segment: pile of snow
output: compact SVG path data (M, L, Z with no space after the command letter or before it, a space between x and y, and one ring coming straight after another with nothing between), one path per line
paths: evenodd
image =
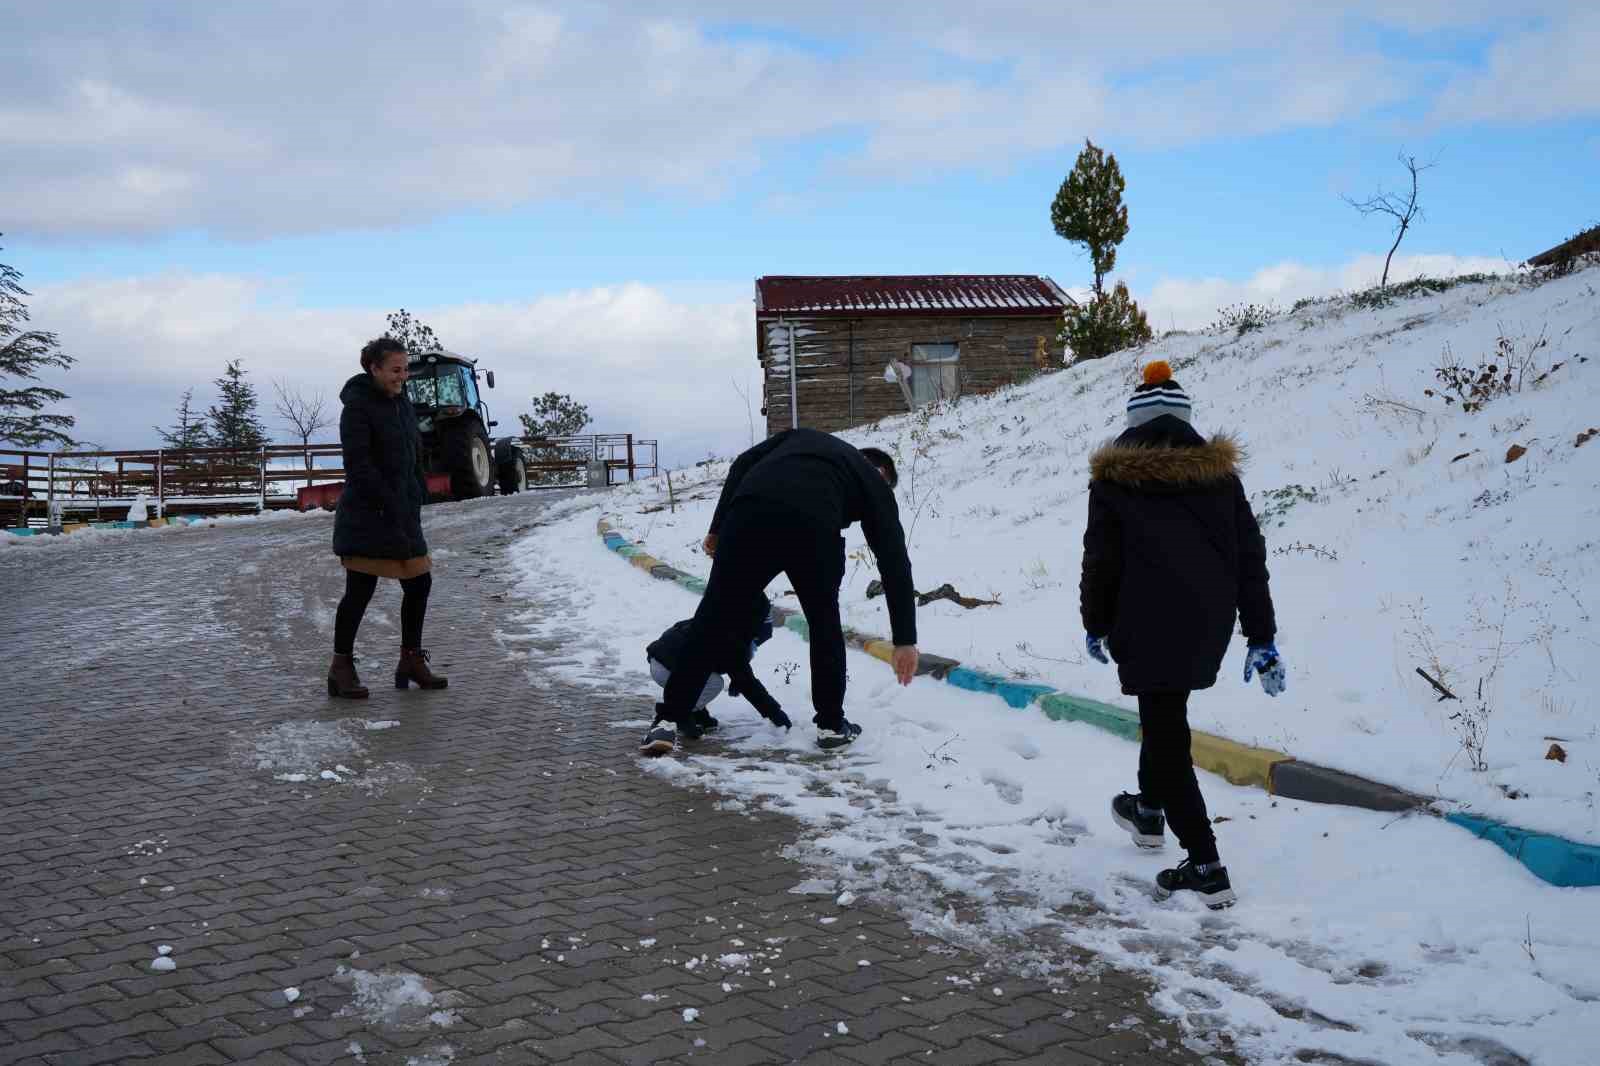
M1188 336L923 418L899 420L854 438L924 451L902 462L902 498L921 587L950 583L1003 604L969 613L943 602L920 611L924 648L1014 676L1026 669L1059 688L1120 701L1111 672L1082 660L1075 591L1088 448L1116 431L1137 365L1158 354L1174 360L1204 428L1237 428L1254 447L1247 478L1274 549L1314 543L1339 559L1294 550L1271 558L1291 691L1276 703L1239 684L1237 647L1217 688L1194 699L1197 725L1453 799L1516 820L1595 840L1596 733L1584 712L1600 682L1581 617L1600 597L1586 540L1600 502L1592 472L1600 451L1572 446L1600 392L1597 361L1579 362L1600 331L1593 270L1532 290L1490 282L1370 312L1317 306L1242 336ZM1293 803L1202 775L1220 844L1242 902L1225 913L1151 898L1152 875L1179 855L1140 853L1108 817L1109 796L1134 785L1136 746L1084 725L1060 723L925 679L900 689L882 665L853 652L848 712L867 732L838 756L814 749L806 644L785 630L761 650L756 665L798 725L782 734L730 699L716 704L723 731L688 754L644 763L649 773L801 819L809 827L801 851L825 885L894 902L930 933L1005 955L1009 966L1043 974L1073 969L1068 944L1157 979L1156 1005L1182 1021L1195 1048L1235 1046L1256 1061L1360 1061L1581 1063L1600 1037L1600 896L1543 885L1500 851L1439 820ZM585 641L583 675L606 697L656 697L642 648L695 606L693 597L618 561L595 536L593 504L539 528L514 548L523 595L545 608L524 618L526 641ZM1466 415L1420 397L1446 340L1464 358L1500 337L1544 331L1553 343L1539 354L1566 376ZM1482 773L1463 766L1449 713L1412 688L1416 624L1464 697L1485 649L1474 624L1506 617ZM676 515L644 487L615 491L604 512L656 555L693 572L721 470L676 487ZM869 564L852 572L844 594L857 627L887 633L881 600L864 600ZM1545 764L1529 744L1559 734L1569 761ZM1501 445L1513 435L1529 452L1508 466ZM1424 410L1396 416L1372 394Z
M342 1014L357 1014L369 1023L400 1029L418 1029L432 1026L447 1028L459 1021L459 1015L451 1008L457 998L451 993L435 994L425 979L416 974L398 970L374 971L352 970L340 965L335 972L335 981L350 984L354 1000Z

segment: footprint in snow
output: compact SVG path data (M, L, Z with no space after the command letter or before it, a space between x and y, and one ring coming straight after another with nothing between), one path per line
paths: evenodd
M1010 805L1019 805L1023 802L1024 790L1021 784L998 771L992 770L985 770L981 776L981 780L992 787L1002 801Z

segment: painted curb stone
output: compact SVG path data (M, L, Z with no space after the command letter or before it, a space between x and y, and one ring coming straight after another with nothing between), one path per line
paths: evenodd
M1542 880L1559 887L1600 887L1600 847L1580 843L1555 836L1527 831L1469 814L1454 812L1444 816L1447 820L1500 847Z
M1275 764L1271 770L1272 793L1286 798L1318 803L1358 807L1375 811L1398 812L1425 807L1427 801L1423 798L1396 788L1336 770L1296 760Z

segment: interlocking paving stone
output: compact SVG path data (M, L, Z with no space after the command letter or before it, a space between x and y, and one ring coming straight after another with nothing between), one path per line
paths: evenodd
M424 519L438 555L427 639L450 690L401 693L386 685L398 634L396 589L380 588L357 644L370 701L332 703L321 691L332 616L343 584L327 516L0 552L1 621L10 657L39 667L12 678L0 739L0 1062L82 1066L99 1062L310 1066L350 1060L354 1040L370 1066L397 1066L448 1043L454 1063L918 1063L1196 1061L1148 1005L1142 978L1105 972L1054 993L990 960L984 988L960 989L943 978L983 970L987 961L920 936L884 907L788 892L812 874L782 855L803 828L771 812L717 811L713 795L681 791L637 769L632 736L609 723L646 716L645 698L575 686L546 664L575 665L585 635L577 618L562 637L500 642L526 610L564 618L566 603L509 594L508 531L533 519L550 498L532 495L431 508ZM357 1002L345 969L417 974L455 1019L381 1016ZM787 938L746 977L715 965L736 937L751 945ZM158 944L171 944L176 972L149 971ZM318 775L343 763L354 770L336 784ZM368 732L361 721L400 721L399 727Z

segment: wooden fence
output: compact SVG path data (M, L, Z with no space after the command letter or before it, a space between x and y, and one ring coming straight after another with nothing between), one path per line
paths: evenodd
M0 450L0 529L28 525L59 525L67 516L77 521L119 519L143 500L152 519L174 514L236 513L295 507L299 487L343 481L342 451L337 442L301 445L269 445L252 449L207 448L50 452ZM530 465L530 483L548 485L583 484L590 462L603 463L608 483L657 473L657 442L635 440L632 434L598 434L521 442L535 449L536 461Z

